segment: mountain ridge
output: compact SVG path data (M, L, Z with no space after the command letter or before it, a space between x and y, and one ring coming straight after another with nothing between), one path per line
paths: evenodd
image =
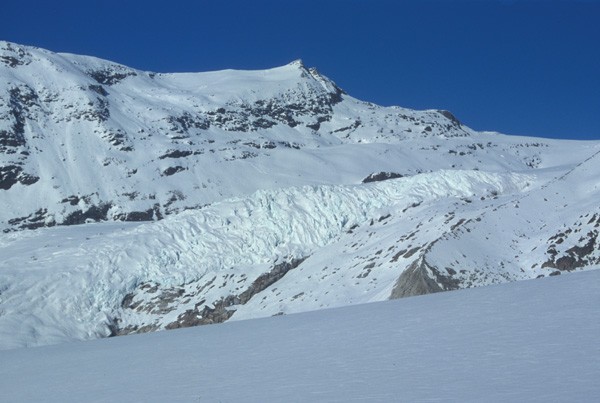
M4 218L5 228L28 227L114 218L158 218L170 213L172 204L183 204L174 211L209 203L221 197L216 195L184 204L179 196L181 185L168 183L173 175L185 176L192 167L179 161L208 158L199 156L209 152L217 155L210 163L253 158L279 147L295 150L357 142L349 137L362 124L359 119L342 118L349 123L339 124L324 134L318 133L322 125L332 120L331 108L341 102L343 91L317 72L294 63L278 68L255 72L230 70L225 72L160 74L142 72L98 59L64 54L59 56L47 51L5 43L3 60L8 67L5 71L4 99L10 101L1 106L4 125L0 138L4 153L1 188L7 190L16 185L40 187L46 181L44 193L54 198L54 206L41 215L48 206L32 206L26 209L18 205L12 206L19 213ZM144 170L145 178L159 176L167 187L156 203L146 202L143 211L118 212L122 204L130 211L131 194L138 192L135 175ZM70 175L83 167L91 171L64 184L55 179L60 173L45 178L41 172L62 170ZM119 185L113 182L128 183L120 197L104 194L94 195L98 189L107 188L104 193L111 193ZM90 212L69 208L87 197L93 207ZM111 177L108 184L95 178L95 170L101 170ZM132 80L138 80L128 89L132 94L119 94L117 89ZM56 148L49 161L44 160L41 149ZM80 154L89 161L85 166L72 160ZM150 150L140 143L154 136ZM202 160L191 162L202 171L206 169ZM125 107L140 98L144 101L134 108ZM245 133L243 138L231 138L228 133ZM162 152L156 152L158 135ZM232 189L230 196L237 194L240 189ZM44 137L59 137L44 142ZM243 96L238 95L241 81ZM12 225L33 220L35 223ZM208 183L194 184L208 188ZM218 97L215 106L211 97ZM273 128L269 133L258 133ZM90 182L97 186L85 186Z

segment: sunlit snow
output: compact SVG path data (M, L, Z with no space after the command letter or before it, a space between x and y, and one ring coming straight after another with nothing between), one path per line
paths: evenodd
M600 270L556 277L316 312L173 331L30 349L0 351L0 387L3 401L41 401L52 402L83 401L206 402L325 401L329 402L372 401L448 402L465 401L591 402L600 399L600 345L597 338L600 332Z

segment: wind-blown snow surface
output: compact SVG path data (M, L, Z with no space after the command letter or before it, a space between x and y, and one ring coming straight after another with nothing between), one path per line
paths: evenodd
M426 402L475 401L497 402L516 401L592 402L600 400L600 310L600 270L555 277L315 312L196 328L29 349L20 349L0 352L0 390L4 401L45 401L49 402L88 401L149 401L252 402L279 401L301 402L396 401Z

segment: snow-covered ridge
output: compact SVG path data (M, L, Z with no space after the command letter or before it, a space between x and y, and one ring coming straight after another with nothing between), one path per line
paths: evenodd
M322 75L298 62L268 70L165 74L145 72L92 57L56 53L2 41L0 45L0 200L5 207L0 213L0 228L7 231L108 220L147 221L235 196L248 195L260 189L323 184L354 184L376 172L387 171L408 175L440 169L478 169L486 171L524 170L577 163L579 152L588 153L588 144L548 141L475 133L446 111L415 111L397 107L385 108L354 99Z

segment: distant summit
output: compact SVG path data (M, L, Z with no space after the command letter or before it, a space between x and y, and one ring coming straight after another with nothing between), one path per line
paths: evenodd
M226 197L250 193L263 187L289 186L325 182L355 183L377 170L394 168L369 156L362 165L346 159L312 162L315 152L334 146L375 143L398 144L407 140L443 137L469 137L474 133L459 124L448 112L424 111L380 107L354 99L314 68L307 69L299 58L283 67L259 71L228 71L200 73L159 74L141 71L93 57L56 53L2 41L0 45L0 127L0 188L5 208L0 214L0 228L9 230L109 220L157 220L175 212L198 207ZM408 173L428 170L427 164L407 159L403 172ZM446 167L472 166L472 162L459 161L441 164ZM44 196L39 198L23 197L30 192ZM290 165L277 156L281 150ZM268 170L247 167L266 166Z
M306 68L302 60L303 59L296 59L288 64L288 66L297 67L305 69Z

